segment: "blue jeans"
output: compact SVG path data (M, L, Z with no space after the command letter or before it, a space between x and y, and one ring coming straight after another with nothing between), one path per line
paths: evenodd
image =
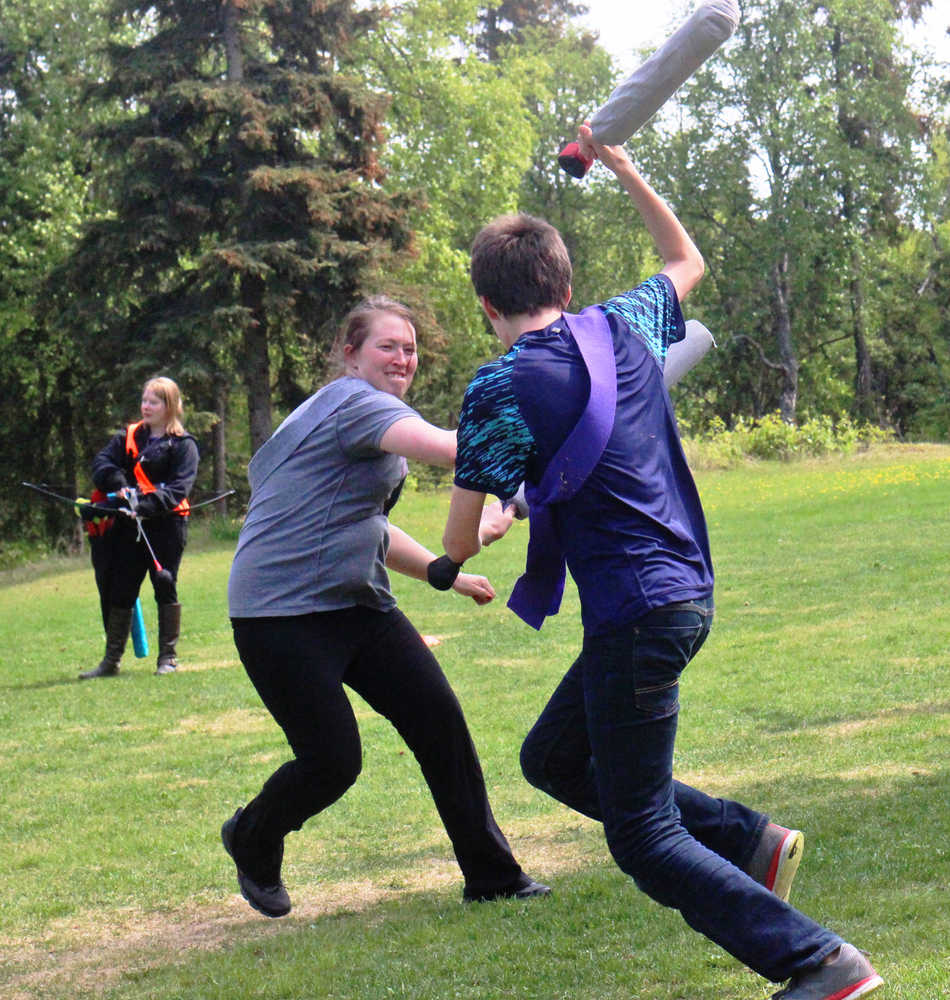
M743 872L768 818L739 803L714 799L673 779L672 766L678 711L678 676L706 640L712 622L712 599L660 607L633 623L608 634L585 637L581 655L567 673L525 741L522 751L522 768L528 781L579 811L602 822L610 851L617 863L654 901L678 909L687 922L762 976L778 983L814 966L839 946L842 940L771 893Z

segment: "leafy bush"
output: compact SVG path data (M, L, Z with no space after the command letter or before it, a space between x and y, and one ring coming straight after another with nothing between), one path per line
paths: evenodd
M808 418L799 424L787 424L776 411L757 420L740 416L731 429L717 417L699 434L684 433L683 445L691 465L704 468L722 468L734 466L749 459L790 461L799 458L816 457L832 454L850 454L859 449L893 440L893 432L870 424L857 424L846 416L835 420L826 415Z
M214 541L236 541L243 523L243 518L234 516L224 517L214 515L207 517L207 532Z

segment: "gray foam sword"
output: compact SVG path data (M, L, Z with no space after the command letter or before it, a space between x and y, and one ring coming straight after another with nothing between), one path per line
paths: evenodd
M741 18L736 0L706 0L677 30L673 35L614 90L606 102L591 118L590 125L595 142L605 145L620 145L640 129L675 92L734 32ZM561 167L572 176L579 178L585 175L593 161L582 155L576 141L564 147L558 157Z

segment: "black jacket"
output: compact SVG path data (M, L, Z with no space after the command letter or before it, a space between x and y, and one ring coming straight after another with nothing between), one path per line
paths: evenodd
M155 491L140 497L138 512L146 518L171 513L191 493L197 473L199 455L196 439L189 434L164 436L149 440L149 427L143 423L135 432L134 439L139 451L139 458L133 458L126 449L127 430L119 431L96 456L92 464L92 478L96 487L106 493L138 485L133 470L140 457L143 471L155 487Z

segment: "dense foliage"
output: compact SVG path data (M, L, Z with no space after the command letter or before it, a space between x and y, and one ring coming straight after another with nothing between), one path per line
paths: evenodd
M452 423L471 371L496 348L468 286L467 251L473 234L491 215L520 209L543 215L561 228L575 261L575 305L581 306L631 287L658 265L652 245L614 180L597 166L582 184L556 169L555 150L609 93L619 74L597 39L573 26L584 6L563 0L413 0L393 8L344 0L1 0L0 10L0 340L0 448L5 468L4 537L52 539L71 535L69 515L22 496L20 479L53 482L67 492L87 490L87 462L115 426L135 416L142 377L162 370L179 380L204 456L200 489L244 485L245 462L280 417L327 377L329 346L341 316L364 294L384 290L406 299L418 312L422 364L411 401L435 422ZM950 438L950 172L946 74L904 44L902 30L930 5L924 0L747 0L736 37L628 145L644 173L675 208L707 258L707 277L686 308L715 332L719 349L676 390L678 413L695 435L769 425L775 411L786 426L870 426L907 439Z

